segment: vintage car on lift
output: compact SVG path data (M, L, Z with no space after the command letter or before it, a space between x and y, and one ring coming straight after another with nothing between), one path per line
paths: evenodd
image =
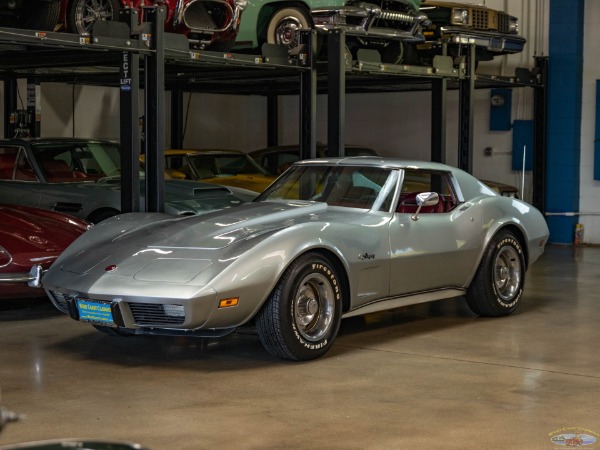
M185 34L195 47L217 51L227 51L231 49L235 41L240 21L241 14L247 4L247 0L127 0L61 0L60 9L60 21L67 31L80 34L91 34L94 23L98 20L116 20L119 16L119 12L129 5L137 9L141 20L142 6L164 5L166 8L165 31Z
M476 48L476 61L488 61L497 56L522 52L527 39L519 35L519 21L517 17L510 15L505 12L487 7L483 5L431 0L424 0L420 10L430 19L430 24L422 30L427 42L418 46L418 53L422 62L428 62L442 50L440 44L444 42L448 44L448 55L453 56L458 56L459 44L474 44Z
M261 167L246 153L235 150L207 149L196 150L186 149L170 149L165 151L165 169L167 174L174 179L184 179L200 181L204 183L217 184L225 186L253 191L254 196L263 191L274 181L276 177L268 173ZM143 154L140 159L144 161Z
M350 50L354 50L365 47L379 49L384 59L388 58L401 59L402 42L420 43L425 42L420 30L422 26L427 24L427 17L416 9L413 0L378 0L370 2L364 2L356 0L301 0L292 2L285 0L260 0L256 2L249 2L242 21L235 46L236 50L260 48L264 43L285 45L292 51L298 48L298 30L316 28L322 30L342 29L347 33L346 41Z
M91 224L75 217L47 210L22 206L0 205L0 298L11 298L38 297L45 296L45 292L38 287L32 285L38 277L35 272L39 270L46 271L62 251L78 237L90 228Z
M38 207L70 214L96 223L121 212L120 151L118 145L111 141L68 138L32 138L0 141L0 202ZM192 215L238 205L255 197L255 193L245 190L183 180L165 180L165 212L177 215ZM145 192L145 178L140 178L140 193Z
M59 21L60 13L60 0L4 0L0 2L0 27L4 27L30 29L48 31L53 31Z
M127 213L97 225L67 249L41 280L56 308L77 320L90 323L101 331L115 335L160 334L195 336L221 336L254 319L262 345L273 355L292 360L310 360L325 354L332 346L342 318L418 303L465 295L467 303L475 313L484 316L503 316L512 313L522 300L526 269L542 255L549 232L541 212L520 200L500 196L465 172L442 164L362 157L297 162L253 202L235 208L195 217L174 218L160 214Z

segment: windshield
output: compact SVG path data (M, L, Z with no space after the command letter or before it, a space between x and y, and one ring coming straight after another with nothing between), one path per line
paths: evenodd
M375 167L335 166L325 166L299 165L291 168L266 191L258 197L256 201L275 200L306 200L324 202L332 206L341 206L354 208L373 209L387 211L390 207L398 177L397 171Z
M254 174L267 175L266 171L261 167L252 159L246 154L225 153L223 154L189 154L188 158L193 171L197 174L199 179L217 176L226 176L246 174Z
M117 144L102 142L65 142L44 143L32 144L32 152L41 170L48 182L70 182L93 181L103 177L120 175L120 154Z

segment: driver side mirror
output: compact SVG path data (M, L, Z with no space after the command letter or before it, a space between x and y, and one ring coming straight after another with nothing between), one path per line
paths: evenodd
M415 213L411 217L412 220L417 221L419 217L418 216L420 211L422 207L434 206L439 203L439 197L438 193L434 192L424 192L417 194L416 199L417 209Z

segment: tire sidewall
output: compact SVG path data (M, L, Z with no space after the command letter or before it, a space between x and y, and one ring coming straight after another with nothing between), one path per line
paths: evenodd
M334 267L329 261L321 257L314 257L307 261L296 265L284 283L282 293L282 299L285 303L284 309L283 325L291 331L287 336L288 344L295 354L304 359L310 359L315 358L323 354L330 348L339 329L341 312L342 296L342 289L341 280ZM295 296L302 280L311 273L321 274L329 281L333 290L335 303L333 316L331 320L330 328L324 337L317 341L309 341L301 334L295 319Z
M311 29L311 22L309 16L300 7L287 7L278 10L272 15L268 22L266 42L270 44L277 44L276 33L279 23L284 17L291 15L299 19L304 29Z
M512 234L504 233L496 238L492 249L489 253L486 263L487 280L491 296L494 300L497 307L501 310L512 312L518 305L523 292L525 272L524 267L524 255L522 247L516 238ZM520 269L521 273L519 286L516 294L508 303L500 296L495 283L494 274L496 260L499 254L505 247L511 247L516 251L519 257Z

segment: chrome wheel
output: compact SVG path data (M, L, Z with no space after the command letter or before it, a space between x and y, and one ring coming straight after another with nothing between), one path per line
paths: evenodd
M79 34L88 34L90 33L95 22L99 20L113 20L115 11L111 0L81 0L77 2L74 12L74 19L76 30Z
M501 248L496 257L494 271L494 282L499 298L504 301L510 302L520 290L522 273L521 260L516 250L510 246L506 246Z
M333 288L329 280L323 275L319 273L312 273L305 277L300 284L295 296L294 305L294 319L300 334L308 341L317 341L323 338L330 330L335 307L335 298Z
M285 45L291 50L299 45L299 36L298 31L304 29L309 29L312 23L306 10L296 7L284 8L278 11L270 18L267 33L267 43L272 44Z

